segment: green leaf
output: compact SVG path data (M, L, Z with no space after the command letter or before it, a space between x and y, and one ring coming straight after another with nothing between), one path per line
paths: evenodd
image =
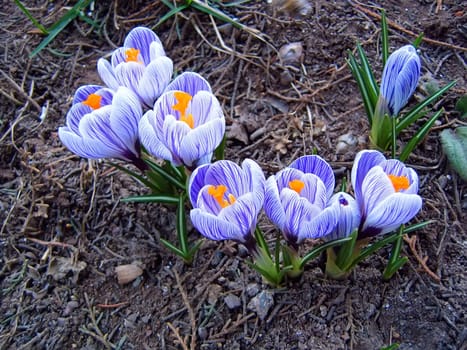
M30 12L22 3L22 2L18 0L14 0L15 3L26 16L33 22L34 26L39 29L42 33L46 35L49 34L49 31L38 21L36 19Z
M467 127L458 127L454 132L448 129L443 130L440 135L442 144L443 150L447 157L451 166L459 175L463 180L467 181L467 161L466 163L467 155Z
M185 205L186 199L186 194L182 194L179 198L177 210L177 221L176 226L177 230L177 234L181 250L184 254L183 258L185 259L189 256L185 256L189 253L188 248L187 230L186 215Z
M444 87L435 93L432 94L424 100L419 103L406 114L398 121L396 129L398 134L421 117L425 115L427 111L423 112L423 109L438 99L443 94L456 84L456 81L452 81Z
M313 249L302 258L301 263L301 268L303 268L304 267L306 263L315 258L324 251L330 248L335 246L344 245L353 240L354 238L353 236L349 236L344 238L324 243Z
M378 98L379 92L379 88L377 84L373 73L368 61L367 57L360 44L357 44L357 49L361 62L361 68L363 75L362 75L366 86L372 107L373 112L374 111Z
M108 161L107 163L112 166L116 168L144 184L147 187L153 191L153 192L158 193L162 190L161 189L150 181L148 180L144 177L114 162Z
M185 184L183 183L171 174L165 170L160 166L151 160L146 158L145 157L144 161L150 168L152 170L163 177L166 180L176 187L183 191L185 190Z
M372 123L372 119L374 111L374 109L366 87L361 71L357 62L353 54L349 51L349 56L346 60L347 63L355 80L356 80L360 93L362 97L362 100L368 120L371 128Z
M404 227L404 234L407 234L415 231L425 227L428 225L433 223L437 221L435 220L429 220L423 222Z
M440 115L444 112L444 109L441 109L441 110L434 114L425 124L421 129L419 129L409 142L404 148L402 152L399 157L400 160L404 162L408 157L412 151L424 138Z
M397 240L393 243L393 247L391 251L391 255L386 267L383 273L383 280L389 280L398 270L400 268L408 261L408 257L400 257L400 253L403 241L404 227L400 225Z
M121 199L121 202L128 203L126 202L143 203L154 202L158 203L169 204L176 204L179 202L179 198L177 197L161 195L154 195L150 194L148 195L132 196Z
M378 241L377 241L361 251L357 258L355 259L354 260L347 270L350 270L355 267L358 263L362 261L367 257L371 255L378 250L384 246L394 241L398 238L398 234L396 231L396 233L389 235Z
M456 103L455 108L456 110L460 112L462 120L463 119L467 117L467 95L463 95L465 96L461 96Z
M81 11L87 7L93 0L80 0L59 20L52 25L48 30L48 35L33 51L30 55L30 58L32 58L53 40L63 29L77 17L79 16Z
M191 6L187 3L186 3L177 7L173 6L170 2L166 0L162 0L162 1L166 6L170 8L169 12L168 12L162 16L158 22L154 25L153 30L162 24L170 18L180 12L186 9Z

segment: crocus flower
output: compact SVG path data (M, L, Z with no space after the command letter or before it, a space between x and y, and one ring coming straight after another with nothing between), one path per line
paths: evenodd
M190 178L188 189L189 197L193 207L190 213L191 220L195 228L206 237L213 240L234 240L245 244L249 249L254 251L255 240L254 235L258 215L262 208L264 201L264 189L265 177L259 165L251 160L245 159L241 167L231 161L221 160L211 164L205 164L195 169Z
M139 126L139 134L142 143L149 153L155 156L169 161L176 166L183 165L190 169L211 161L213 152L222 141L225 131L225 118L221 107L216 97L212 94L209 84L199 75L195 73L184 73L177 78L169 85L168 89L157 101L153 110L149 110L143 117Z
M58 129L59 136L64 145L74 153L82 157L91 159L108 158L116 158L132 162L138 166L142 165L139 156L138 123L142 115L142 108L136 95L130 90L121 86L115 94L109 89L94 85L87 85L78 89L75 94L72 105L66 117L66 125Z
M110 63L104 58L99 59L97 67L100 77L108 87L115 90L120 86L124 86L134 91L142 103L152 108L154 103L170 82L173 72L173 65L172 60L165 55L165 51L159 38L153 31L148 28L142 27L137 27L130 31L125 39L123 46L115 50L112 54Z
M361 216L356 200L352 196L347 193L343 192L339 192L332 196L329 202L329 206L337 206L337 222L335 226L330 233L323 238L328 241L344 238L350 235L353 231L359 227Z
M359 231L359 239L393 231L413 218L420 211L422 204L422 200L418 193L418 174L411 168L407 168L400 160L391 159L387 160L381 152L373 150L365 150L358 153L354 162L351 175L352 184L361 215L361 221Z
M328 163L317 155L309 155L298 158L288 167L282 170L275 175L268 178L266 185L265 212L272 222L279 228L290 245L295 246L305 238L319 238L331 233L337 224L338 206L329 206L328 203L333 193L335 181L332 169Z
M386 108L386 112L392 117L397 116L400 110L405 106L415 90L420 76L421 65L419 57L414 46L410 45L406 45L393 52L389 57L384 68L380 90L380 95L379 108Z

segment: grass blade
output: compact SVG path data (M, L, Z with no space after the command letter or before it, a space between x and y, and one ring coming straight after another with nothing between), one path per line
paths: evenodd
M441 110L434 114L416 134L409 142L404 148L400 156L399 157L400 160L404 162L408 157L412 151L423 139L429 131L434 123L437 119L444 111L444 109L441 109Z
M92 0L80 0L58 21L52 25L52 26L48 31L48 35L33 51L30 55L30 59L33 57L50 43L67 25L77 17L79 16L80 12L89 5Z
M396 128L398 134L407 127L413 123L421 117L427 113L422 110L431 103L435 101L445 92L455 85L457 81L453 81L448 84L419 103L411 110L400 120L398 122Z
M18 0L14 0L15 3L25 15L29 18L36 28L38 28L42 33L46 35L50 33L49 32L43 25L36 20L36 19L22 3Z

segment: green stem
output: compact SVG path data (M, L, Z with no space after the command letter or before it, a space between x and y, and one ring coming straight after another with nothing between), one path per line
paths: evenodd
M392 117L391 118L392 131L391 133L392 141L391 154L393 159L397 158L396 157L396 144L397 140L396 129L396 117L394 116Z

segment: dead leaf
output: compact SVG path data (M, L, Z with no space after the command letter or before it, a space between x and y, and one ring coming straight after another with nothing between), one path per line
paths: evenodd
M79 273L87 267L87 264L83 261L73 261L76 260L72 257L68 258L64 257L52 257L49 262L47 271L47 275L50 275L56 281L64 279L71 271L72 275L72 281L74 284L78 281Z

